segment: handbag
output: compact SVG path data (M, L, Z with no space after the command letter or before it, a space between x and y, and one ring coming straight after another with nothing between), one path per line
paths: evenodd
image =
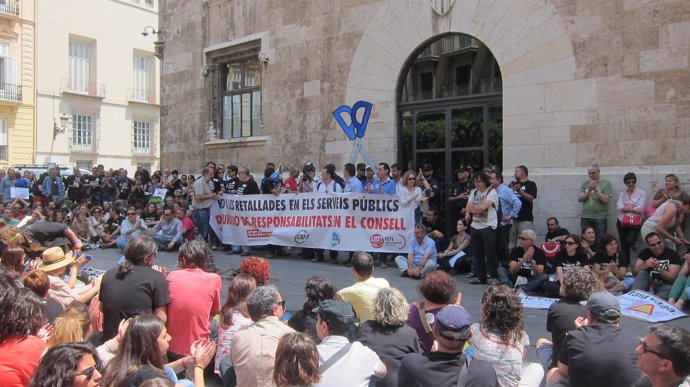
M637 228L641 227L642 221L642 217L640 214L634 213L625 213L621 221L621 226L624 228Z

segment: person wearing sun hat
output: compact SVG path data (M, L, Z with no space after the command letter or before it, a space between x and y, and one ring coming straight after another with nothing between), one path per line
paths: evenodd
M449 305L442 308L436 315L432 330L437 346L437 350L424 353L412 353L404 356L398 374L399 386L453 386L457 385L468 386L499 386L494 368L489 362L476 359L469 361L463 353L464 346L471 333L472 318L464 307L456 305ZM458 383L460 377L464 383Z
M51 285L49 292L50 296L65 306L76 300L84 303L88 303L99 292L101 277L99 277L91 283L83 286L76 286L79 267L86 262L86 258L82 255L75 259L73 252L65 254L62 248L58 247L52 247L43 251L40 262L36 268L48 273ZM64 277L68 266L71 266L69 281L65 282Z

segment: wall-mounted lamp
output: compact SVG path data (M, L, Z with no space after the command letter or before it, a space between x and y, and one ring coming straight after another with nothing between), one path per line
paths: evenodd
M70 116L64 113L59 117L60 123L60 127L54 119L54 137L55 137L59 134L65 133L66 130L69 125Z
M146 26L142 32L140 33L145 37L149 35L149 34L148 30L150 29L152 35L160 35L161 31L160 29L158 30L157 30L152 26Z

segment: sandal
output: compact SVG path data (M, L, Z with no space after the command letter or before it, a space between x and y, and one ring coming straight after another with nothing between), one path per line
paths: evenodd
M471 272L467 274L466 277L467 278L474 278L477 276L473 273Z
M468 283L473 284L486 284L486 280L482 281L482 280L478 278L475 278Z

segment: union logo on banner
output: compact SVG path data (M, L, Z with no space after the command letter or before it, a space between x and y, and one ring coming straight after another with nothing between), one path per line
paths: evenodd
M654 309L654 305L650 304L641 304L643 305L638 305L633 307L625 308L628 310L634 311L646 314L650 316L653 314Z
M443 16L451 9L455 1L456 0L430 0L430 1L432 8L438 15Z

